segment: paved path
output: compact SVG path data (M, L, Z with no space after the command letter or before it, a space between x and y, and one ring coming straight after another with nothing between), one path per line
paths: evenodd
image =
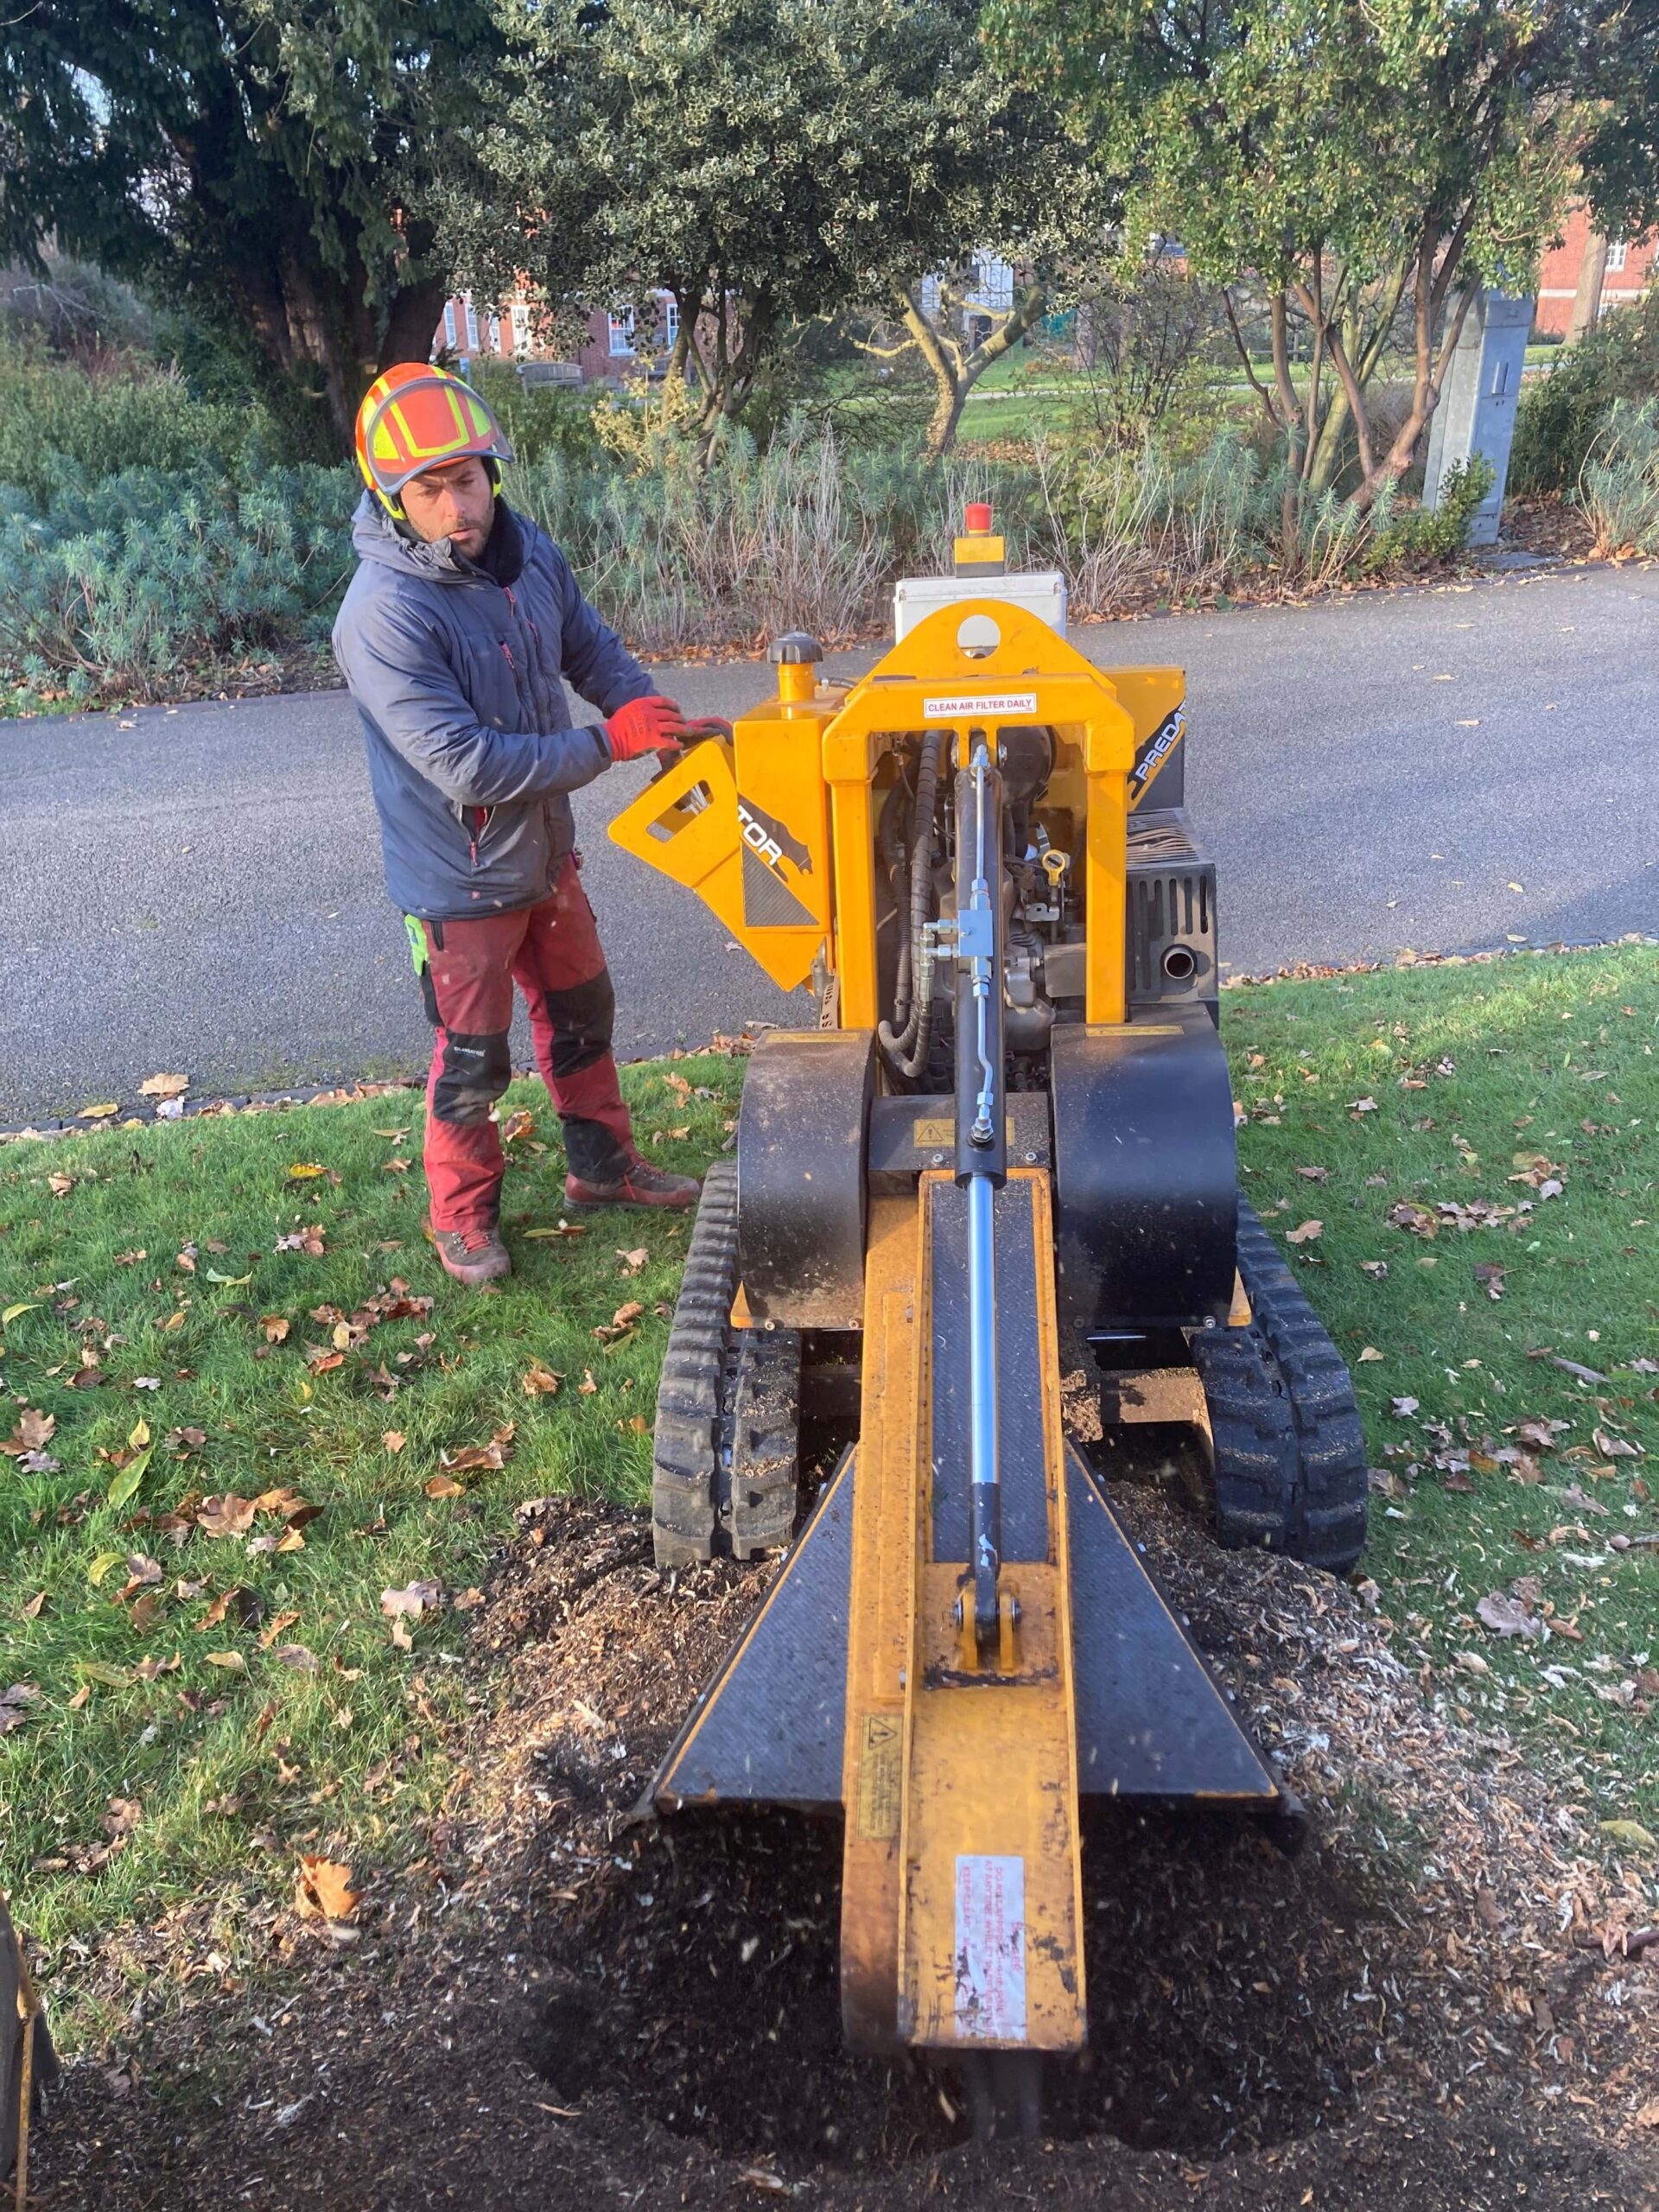
M1181 662L1189 671L1189 805L1220 862L1223 950L1235 970L1455 948L1659 931L1659 575L1593 569L1336 601L1304 610L1246 610L1082 630L1077 640L1098 662ZM424 1060L426 1033L397 918L385 901L359 735L344 696L325 694L0 727L0 1126L123 1096L153 1071L186 1070L200 1096L414 1069ZM588 875L619 984L620 1050L639 1055L759 1019L799 1018L806 1002L775 993L696 903L632 864L603 837L603 823L645 771L614 770L576 801ZM731 712L769 686L768 671L746 664L664 671L664 683L690 710ZM868 664L869 654L832 658L830 672L846 676Z

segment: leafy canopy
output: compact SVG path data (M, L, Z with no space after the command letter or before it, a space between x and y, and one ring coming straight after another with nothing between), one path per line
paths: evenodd
M496 105L472 137L472 167L452 180L448 224L466 267L497 284L526 269L550 298L604 303L663 287L679 300L683 330L700 304L730 299L745 342L762 348L782 321L824 313L852 296L882 293L982 245L1036 238L1081 199L1080 168L1046 96L1014 88L984 51L968 0L712 0L695 9L677 1L498 0L502 35L518 59L495 83ZM520 222L505 234L491 210L517 206Z

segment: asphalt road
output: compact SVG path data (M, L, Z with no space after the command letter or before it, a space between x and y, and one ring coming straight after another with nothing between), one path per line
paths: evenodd
M1395 954L1659 931L1659 574L1584 569L1340 600L1303 609L1243 610L1080 630L1077 642L1098 663L1183 664L1189 676L1188 805L1219 863L1222 950L1235 973ZM413 1071L425 1061L428 1038L398 918L385 899L359 734L344 695L323 694L0 726L0 1127L132 1095L149 1073L183 1070L200 1096ZM603 836L605 821L645 779L637 766L612 772L576 799L587 876L619 987L619 1051L636 1057L759 1020L801 1019L808 1002L776 993L696 901L627 861ZM771 686L764 666L664 670L662 683L691 711L730 713ZM845 676L869 665L868 654L832 658L826 672Z

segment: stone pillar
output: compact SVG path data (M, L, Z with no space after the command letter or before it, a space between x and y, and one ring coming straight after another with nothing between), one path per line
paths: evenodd
M1472 519L1468 543L1476 545L1494 543L1497 537L1529 334L1534 316L1535 301L1484 289L1471 299L1431 424L1423 502L1428 510L1437 509L1445 474L1458 463L1483 454L1492 465L1495 482Z

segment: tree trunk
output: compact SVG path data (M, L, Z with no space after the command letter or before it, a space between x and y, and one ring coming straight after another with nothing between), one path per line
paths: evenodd
M393 296L373 366L378 373L401 361L425 362L430 357L433 340L448 292L448 280L442 274L435 274L403 287Z
M1473 213L1472 204L1461 217L1435 267L1440 226L1436 219L1427 225L1417 246L1414 298L1415 359L1412 410L1385 457L1365 474L1352 499L1356 512L1368 513L1385 483L1398 483L1414 461L1420 439L1439 403L1442 386L1460 334L1472 295L1464 291L1437 355L1433 341L1434 326L1460 264Z
M1287 305L1282 288L1273 294L1270 304L1270 327L1273 367L1281 424L1287 441L1287 478L1281 502L1281 549L1287 556L1295 537L1306 448L1306 417L1291 375L1288 353Z
M930 465L942 461L953 447L966 400L979 378L1036 324L1045 311L1046 296L1044 286L1033 285L1020 297L993 334L964 356L960 346L937 329L923 313L916 287L899 287L903 324L935 381L936 398L925 439L925 454Z
M1592 232L1587 237L1585 252L1580 267L1567 334L1567 344L1576 343L1599 321L1608 256L1609 240L1603 235Z

